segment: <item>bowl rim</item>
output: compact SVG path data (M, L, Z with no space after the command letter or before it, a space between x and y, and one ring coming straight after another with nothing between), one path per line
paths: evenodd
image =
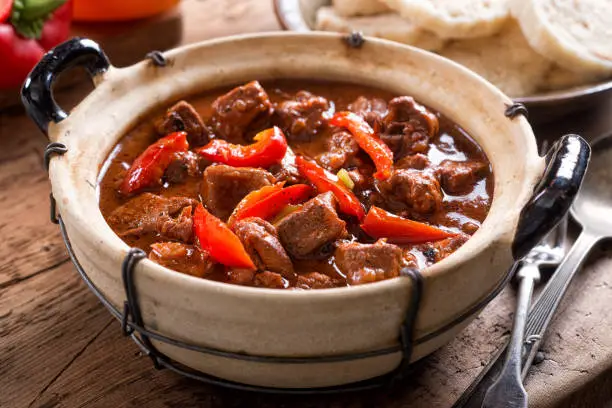
M177 283L181 286L187 285L191 286L195 285L204 290L210 290L244 298L259 298L263 296L272 296L284 302L292 302L306 304L314 299L331 299L341 295L346 298L360 298L368 294L381 293L386 289L400 284L404 279L393 278L362 285L330 288L323 290L283 290L237 285L200 278L181 273L165 267L145 258L138 264L154 273L154 277L161 283ZM212 39L175 48L165 52L165 56L170 59L183 53L226 43L274 38L303 37L328 38L336 40L346 37L339 33L311 32L304 33L273 31L237 35ZM484 79L466 68L440 56L420 49L384 39L369 38L370 43L390 47L410 50L427 58L434 58L446 64L451 64L453 68L479 82L497 97L509 105L513 101ZM486 248L477 247L478 251L466 252L469 240L450 256L437 263L425 268L424 279L433 278L471 260ZM106 86L111 87L113 82L129 75L133 75L146 68L147 61L142 62L123 68L112 67L100 77L93 78L97 87L90 94L95 93L98 87ZM536 160L543 163L543 159L538 156L535 150L535 137L529 124L524 117L516 117L514 122L528 138L534 139L526 154L525 162ZM105 223L106 233L113 235L113 242L105 242L108 251L119 249L125 254L131 248ZM485 241L490 245L503 235L491 225L487 230L491 235ZM58 131L69 119L55 124L50 124L49 133L63 133ZM51 161L50 176L58 177L57 172L56 161ZM61 169L62 179L71 173L71 169ZM95 231L94 238L100 238L105 234ZM83 100L73 111L78 110L85 100ZM96 209L105 222L98 205ZM500 280L505 280L507 272L504 273ZM67 163L62 163L60 167L68 167ZM520 180L519 183L527 183L527 180ZM76 189L71 180L71 189ZM490 217L488 212L485 222ZM528 157L534 154L538 157ZM463 253L461 258L456 256ZM535 171L532 167L531 172Z
M588 97L593 97L612 90L612 76L603 80L562 89L547 91L525 96L513 97L514 101L521 103L534 108L549 106L562 105L577 100ZM300 0L272 0L274 13L279 24L283 30L299 32L317 32L307 22L303 17L300 6Z

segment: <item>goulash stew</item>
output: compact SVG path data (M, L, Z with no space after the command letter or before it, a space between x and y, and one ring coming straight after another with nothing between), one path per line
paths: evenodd
M422 268L439 261L458 249L478 230L491 205L493 182L491 167L482 150L457 124L410 98L354 84L281 80L260 84L257 80L232 89L219 89L186 101L180 101L139 124L120 141L103 166L99 188L100 208L111 228L129 245L143 249L154 262L179 272L223 282L267 288L316 289L368 283L398 276L402 267Z

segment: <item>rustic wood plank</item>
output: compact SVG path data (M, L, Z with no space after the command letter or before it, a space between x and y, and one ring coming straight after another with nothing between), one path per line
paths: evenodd
M0 290L0 391L0 407L26 407L79 355L83 352L88 344L112 319L106 311L80 280L72 265L68 263L15 285Z
M28 277L67 261L68 258L58 233L58 228L49 221L49 203L47 174L43 168L41 155L37 150L33 150L14 160L0 162L0 208L0 233L3 238L3 244L0 248L0 288Z

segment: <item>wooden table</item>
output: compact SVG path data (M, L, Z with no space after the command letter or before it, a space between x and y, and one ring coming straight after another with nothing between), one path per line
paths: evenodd
M449 407L488 361L490 356L508 334L514 299L513 288L508 288L454 341L418 364L413 377L396 390L375 392L365 395L295 398L240 393L206 386L165 371L156 371L133 343L121 335L119 325L81 282L67 256L57 227L48 220L48 183L41 159L46 140L22 112L14 109L0 114L0 234L4 242L0 249L0 407L228 407L382 407ZM612 252L603 249L592 257L587 268L577 277L561 307L544 346L545 360L533 369L526 382L534 407L612 407L612 314L607 310L612 298ZM183 43L233 33L279 29L268 0L239 1L235 0L184 0L183 5ZM570 131L593 136L612 127L612 102L595 110L536 131L541 135L557 136ZM60 95L63 105L76 104L87 90L75 89Z

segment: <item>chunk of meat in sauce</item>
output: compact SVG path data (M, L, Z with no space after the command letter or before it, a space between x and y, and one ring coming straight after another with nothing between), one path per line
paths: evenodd
M356 156L360 149L358 144L349 132L342 130L335 130L326 140L325 147L325 151L317 156L316 161L326 169L334 172L348 165L352 159Z
M278 235L275 226L260 218L251 217L237 222L233 227L234 231L241 241L255 264L259 270L266 270L279 273L284 277L291 280L295 279L295 275L292 262L278 239Z
M356 242L348 242L339 244L335 252L335 259L339 268L346 276L349 284L354 285L378 281L398 276L402 262L402 252L401 248L395 245L386 243L383 241L378 241L373 244L364 244Z
M290 141L308 141L320 133L327 128L329 119L333 111L333 105L326 99L320 96L315 95L307 91L298 91L295 97L281 102L276 105L275 110L276 121L279 127L284 130L287 137Z
M203 200L208 210L214 215L223 220L227 219L237 204L250 192L261 188L270 185L275 182L275 178L268 172L264 170L256 168L237 168L226 165L214 165L206 168L204 172L202 188L202 194Z
M217 98L212 104L213 112L212 119L212 126L215 132L216 136L227 140L233 143L244 143L246 134L250 127L256 127L251 125L260 120L268 118L273 111L272 105L266 92L259 82L253 81L241 86L237 87L225 94Z
M193 230L192 207L188 206L181 211L177 218L160 219L157 226L158 231L161 236L180 240L188 243L193 241Z
M392 207L397 207L398 202L404 205L413 212L420 214L428 214L439 210L442 206L443 197L439 183L435 176L429 172L413 169L399 169L393 171L390 178L379 183L380 191Z
M418 153L426 153L429 149L429 138L438 132L439 125L437 117L420 104L416 103L412 97L406 96L401 96L392 99L388 105L388 110L381 123L380 136L383 141L389 146L394 153L396 160L408 155Z
M180 184L185 182L188 177L199 177L201 174L201 162L204 160L195 153L191 151L181 152L175 154L175 158L167 167L164 174L164 180L171 184Z
M210 132L205 126L200 116L194 108L190 104L185 101L180 101L173 106L156 122L155 126L158 133L163 136L179 131L183 131L187 132L187 136L190 147L200 146L206 144L210 138Z
M212 260L207 252L194 246L176 242L159 242L151 245L151 249L148 258L157 263L168 268L194 276L199 277L204 277L209 274L214 270L215 264Z
M383 99L377 98L373 98L369 99L364 96L360 96L348 106L348 110L360 115L367 121L370 126L376 129L381 124L379 123L387 112L387 103Z
M262 287L277 289L283 289L289 287L289 281L282 276L281 274L269 271L265 271L256 274L254 280L255 286Z
M402 264L406 267L412 268L419 269L419 263L417 257L414 253L411 253L409 249L407 250L403 249L403 255Z
M227 279L229 283L241 285L251 285L253 282L256 272L256 271L252 269L234 268L227 271Z
M405 169L410 169L410 168L414 169L423 170L431 165L429 158L425 155L417 152L417 154L405 156L394 164L396 168Z
M296 258L304 258L312 254L326 244L333 242L347 234L345 222L338 217L336 210L336 199L330 191L319 195L305 203L302 208L291 213L280 220L277 225L280 241L289 253Z
M297 279L296 287L302 289L317 289L330 288L338 286L338 282L334 281L330 276L320 273L316 272L312 272L299 275Z
M468 193L472 190L475 183L487 175L489 170L488 165L481 162L471 161L465 161L461 162L449 160L443 160L436 171L437 175L438 174L442 188L448 193L453 194L463 194Z
M274 176L278 182L284 181L290 184L295 184L303 182L303 178L300 174L295 163L296 156L293 150L288 145L285 155L280 163L274 165L269 168L269 170Z
M109 215L107 220L113 229L121 236L136 236L153 233L167 239L180 240L184 242L191 242L193 237L191 213L192 207L197 204L196 200L185 197L172 197L168 198L150 193L143 193L117 208Z
M447 213L453 212L457 212L473 220L480 220L484 219L490 207L490 202L485 197L479 196L475 196L468 199L461 197L457 199L451 199L444 202L444 209Z
M436 241L428 244L422 249L429 263L436 263L447 257L468 241L470 237L468 234L460 233L456 235L439 241Z

